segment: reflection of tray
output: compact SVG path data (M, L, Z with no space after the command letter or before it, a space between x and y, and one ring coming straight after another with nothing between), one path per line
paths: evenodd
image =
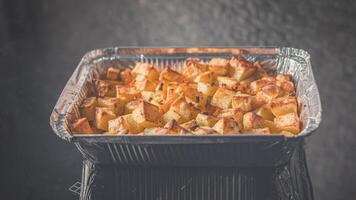
M80 196L80 200L122 199L131 200L138 200L145 199L149 200L158 199L167 200L177 200L181 199L188 200L223 200L238 199L245 200L249 199L264 200L286 199L301 200L313 200L313 194L312 187L307 169L304 148L300 145L294 153L289 163L278 167L256 168L199 168L195 167L185 168L174 167L170 168L158 167L123 167L112 165L95 165L88 161L84 161Z
M85 159L89 160L94 163L113 163L121 165L188 166L275 166L287 162L300 140L315 130L319 125L321 117L321 109L319 95L314 79L309 59L309 55L306 51L290 48L164 48L110 48L90 52L86 54L67 84L57 103L51 116L51 124L55 132L62 138L75 143ZM162 68L168 65L177 69L181 68L183 62L186 58L195 57L205 61L214 57L222 57L231 58L231 56L242 56L249 60L260 62L263 68L268 70L284 72L292 74L297 90L296 95L298 99L303 130L298 136L291 138L275 135L257 136L250 134L243 134L218 136L151 136L129 135L116 136L90 135L73 136L69 134L68 122L75 118L79 117L78 106L90 89L90 81L94 78L99 78L99 74L103 72L110 66L116 66L120 68L126 68L132 66L137 60L151 63L158 68Z

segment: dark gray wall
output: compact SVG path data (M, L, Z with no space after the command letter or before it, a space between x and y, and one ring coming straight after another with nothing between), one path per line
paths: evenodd
M140 46L225 45L265 45L290 46L307 50L311 53L314 74L320 91L323 108L323 121L318 131L307 139L307 153L316 199L331 200L356 198L356 121L354 117L356 112L356 60L355 56L356 48L356 1L313 1L301 0L293 2L282 1L232 0L217 1L209 0L192 2L188 1L172 1L158 0L151 2L147 0L131 1L55 1L39 0L35 1L3 0L0 4L0 104L0 137L1 169L0 194L11 199L70 199L74 197L65 189L80 177L81 157L72 144L66 143L55 136L48 124L50 113L65 83L83 54L92 49L110 46Z

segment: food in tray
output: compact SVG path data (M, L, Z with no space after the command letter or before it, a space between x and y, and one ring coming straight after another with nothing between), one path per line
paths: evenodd
M230 59L220 58L214 58L206 62L192 58L185 60L181 71L176 71L168 66L159 72L152 64L137 62L133 69L121 69L113 67L108 68L102 79L91 81L97 94L84 99L80 107L81 116L71 123L72 134L87 134L100 133L114 135L132 134L151 135L213 135L236 134L282 134L286 136L292 136L300 133L300 120L298 114L298 106L295 94L295 90L291 75L279 73L269 73L257 63L251 62L239 57L234 57Z

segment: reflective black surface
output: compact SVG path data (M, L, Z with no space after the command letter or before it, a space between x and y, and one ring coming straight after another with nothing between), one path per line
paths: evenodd
M307 157L316 199L351 199L356 196L356 160L354 155L356 151L356 125L354 117L356 112L356 57L356 24L354 20L356 16L356 2L352 1L275 1L239 0L184 2L176 0L168 2L161 0L151 2L147 0L131 1L91 1L1 0L0 5L0 92L0 131L1 173L0 190L1 196L10 199L75 199L66 189L81 176L81 157L73 145L65 142L55 136L48 123L50 113L65 83L83 54L92 49L110 46L133 46L232 45L267 45L290 46L307 50L311 53L314 73L320 91L323 108L323 121L317 132L307 139Z

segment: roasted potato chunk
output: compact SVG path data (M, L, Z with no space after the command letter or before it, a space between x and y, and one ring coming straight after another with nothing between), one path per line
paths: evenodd
M260 116L266 120L272 120L273 122L274 116L271 111L271 109L267 106L262 106L256 110L256 114Z
M104 80L95 80L94 83L96 91L99 97L115 97L116 93L115 87L121 84L119 82Z
M130 114L137 108L138 108L141 102L141 100L133 100L135 101L128 102L125 106L124 110L124 114Z
M219 87L223 87L228 89L231 90L237 90L239 85L239 83L236 79L229 77L222 76L218 76L217 79L219 86Z
M172 120L174 120L178 122L179 124L183 122L183 120L182 116L173 109L172 108L167 111L169 112L166 112L163 116L163 120L166 124L167 123Z
M232 102L232 108L241 109L241 110L246 112L250 111L254 109L253 102L253 97L249 95L245 94L239 94L239 93L234 96L233 95Z
M99 129L106 131L108 131L108 121L113 119L117 117L116 116L114 112L109 108L103 107L97 107L96 109L95 126Z
M136 134L141 132L144 130L134 119L132 114L127 114L114 119L109 121L108 124L109 133L114 134L124 134L126 133L125 129L126 130L131 134Z
M271 101L270 104L271 111L275 116L279 116L284 115L290 113L297 113L297 101L295 97L292 97L289 96L285 97L277 98Z
M106 79L111 80L119 80L120 76L120 69L112 67L110 67L107 69L106 78Z
M239 58L232 58L230 61L231 68L232 74L231 72L232 77L239 81L242 81L246 79L255 73L256 69L256 67L251 63Z
M267 85L273 82L270 81L261 79L257 79L259 80L256 80L250 83L250 88L254 93L255 94L262 88Z
M141 93L133 87L127 87L117 86L116 89L116 97L117 97L123 100L126 100L126 102L136 99L140 98L141 97Z
M158 107L150 103L143 101L141 101L138 105L137 107L132 113L133 118L139 125L140 126L144 128L157 127L161 126L162 122L162 119Z
M271 133L269 128L267 127L263 128L261 128L253 129L249 132L259 134L267 135Z
M88 121L93 121L95 118L95 109L97 105L97 98L95 97L89 97L84 100L80 107L81 116L82 116L86 117Z
M146 63L136 63L135 67L132 71L131 74L135 77L139 76L137 75L142 75L148 79L148 80L152 81L157 80L159 76L159 72L150 64Z
M278 116L274 119L274 122L277 128L283 131L286 131L296 134L300 132L300 122L297 114L295 113L289 113L284 115Z
M248 131L253 129L262 128L263 126L263 118L257 115L253 112L247 112L243 117L243 127L245 131Z
M235 121L231 118L224 118L226 117L222 118L217 122L216 123L213 127L214 130L221 134L236 134L240 133L240 129L237 122Z
M216 117L208 115L208 114L203 113L199 113L196 118L196 121L199 126L204 126L213 127L218 120Z
M137 90L142 91L155 91L157 84L157 82L151 81L147 79L143 79L145 80L137 81L135 82L135 86Z
M172 109L182 117L182 119L180 120L175 120L182 123L183 123L195 118L198 113L198 111L191 105L187 103L183 95L182 95L171 104L171 109Z
M234 91L223 88L219 88L215 93L212 99L211 104L214 106L216 106L222 109L226 109L231 107L231 105L232 99L235 94L235 92Z
M229 64L229 60L222 58L214 58L210 60L208 64L209 68L209 70L218 76L224 76L228 74L229 72L230 67Z
M269 84L269 85L264 86L261 90L257 92L256 96L261 99L262 99L267 103L278 97L280 95L280 91L279 87L273 84Z
M78 119L72 123L71 128L72 133L75 134L92 134L93 132L92 128L91 128L89 123L86 117Z
M190 131L193 131L199 127L199 126L196 120L194 119L192 120L191 120L182 124L180 124L181 127Z
M132 78L131 71L128 69L126 69L120 72L121 81L125 84L123 85L129 85L133 80L133 76Z
M194 135L200 135L198 136L205 135L218 135L222 134L218 132L217 131L210 127L200 127L196 129L193 132Z

